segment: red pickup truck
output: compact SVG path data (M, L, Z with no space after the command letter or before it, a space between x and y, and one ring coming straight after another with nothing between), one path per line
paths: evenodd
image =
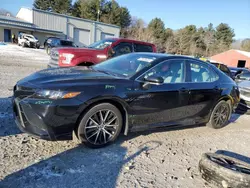
M116 38L106 38L108 39L101 40L92 44L85 48L74 48L72 47L54 48L51 50L50 59L48 66L49 68L56 67L60 67L81 66L90 66L101 62L107 59L118 56L123 54L135 52L156 52L156 46L153 44L135 40Z

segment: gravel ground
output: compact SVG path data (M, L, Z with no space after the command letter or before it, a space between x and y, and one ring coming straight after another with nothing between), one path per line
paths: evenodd
M16 46L9 45L5 46L0 46L0 169L0 187L27 188L42 188L93 187L164 187L199 188L212 187L203 181L198 171L198 162L203 152L223 152L228 155L232 155L234 153L246 156L250 153L249 143L250 137L250 129L249 124L250 116L234 114L229 125L223 129L215 130L204 127L195 127L189 129L166 131L143 132L130 134L128 137L121 136L115 144L102 149L89 149L79 145L75 142L71 141L65 142L53 142L45 141L33 138L19 131L16 126L13 120L11 102L9 97L12 95L12 89L16 81L30 74L35 71L45 68L48 61L48 57L43 50L23 48Z

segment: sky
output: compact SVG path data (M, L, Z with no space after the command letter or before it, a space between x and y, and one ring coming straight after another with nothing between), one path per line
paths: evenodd
M175 30L186 26L187 25L193 24L199 27L204 27L211 23L215 26L221 23L227 23L233 28L236 35L235 38L236 39L250 38L250 0L152 0L116 0L120 5L128 8L132 16L143 19L147 24L152 19L156 17L161 18L164 22L166 28L170 28ZM22 6L27 7L32 7L33 0L1 0L1 4L0 8L7 9L15 15Z

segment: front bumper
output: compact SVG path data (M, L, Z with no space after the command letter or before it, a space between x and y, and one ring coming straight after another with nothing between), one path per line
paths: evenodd
M28 44L26 45L32 48L36 48L41 45L40 44L39 42L30 42L25 44Z
M19 129L23 132L25 132L32 135L32 136L47 140L56 140L56 139L52 130L49 129L49 127L47 127L42 119L38 114L34 113L34 112L29 104L22 103L20 99L19 98L15 98L14 100L13 98L13 106L15 121Z
M79 105L78 105L62 104L62 106L58 106L57 104L53 104L53 102L48 100L41 100L26 98L21 99L17 97L13 99L13 108L15 121L20 130L29 134L33 136L41 139L54 141L59 140L72 140L72 133L76 124L77 119L80 114Z
M48 68L58 68L59 67L58 62L58 60L51 59L50 58L49 63L47 67Z

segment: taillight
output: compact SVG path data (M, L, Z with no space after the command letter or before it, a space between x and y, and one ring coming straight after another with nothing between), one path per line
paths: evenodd
M74 55L69 53L62 53L60 54L59 55L59 65L66 66L71 64L71 61L74 57Z

